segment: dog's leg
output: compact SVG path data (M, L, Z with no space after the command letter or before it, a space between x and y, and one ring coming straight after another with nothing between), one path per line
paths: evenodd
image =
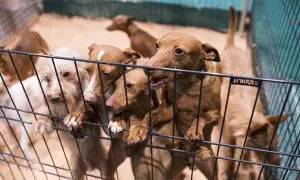
M72 152L71 158L72 157L71 163L71 167L74 179L79 180L83 180L84 178L84 174L85 176L86 169L82 163L81 159L78 153Z
M159 123L166 122L172 119L173 115L173 107L171 106L168 107L164 106L160 106L156 109L146 114L144 118L141 122L131 126L129 131L129 135L127 138L128 143L130 144L140 142L145 140L147 136L149 130L150 122L152 119L152 126L154 126ZM151 119L150 118L150 114L151 112Z
M123 162L125 161L126 157L125 147L123 145L119 140L112 140L111 149L110 147L109 154L109 158L107 162L107 168L106 172L107 172L106 176L108 180L115 180L114 175L118 166Z
M113 116L110 122L109 121L108 128L112 131L110 132L117 133L123 131L126 127L126 123L124 115L115 115L117 116Z
M86 110L84 104L81 104L81 105L76 111L71 113L65 117L64 122L65 125L70 129L74 128L75 130L79 128L81 128L84 116L84 115L86 112ZM89 103L88 105L87 103L87 108L90 109Z
M218 177L219 180L227 180L231 178L231 172L233 163L229 160L218 159L217 161ZM233 158L233 149L228 147L220 146L219 150L219 154L218 157L229 158ZM225 128L227 127L224 126L224 130L222 135L221 138L221 143L224 144L233 144L231 138L230 134L228 133L229 131L230 130ZM219 137L219 132L217 137Z
M204 140L203 131L204 126L205 128L206 120L204 118L200 117L199 121L196 119L194 119L191 126L185 134L185 139L190 140ZM198 130L197 128L198 126Z

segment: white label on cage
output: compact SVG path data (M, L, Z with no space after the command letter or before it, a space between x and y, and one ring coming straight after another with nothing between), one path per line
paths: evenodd
M259 86L261 82L257 80L250 79L240 78L231 78L231 82L232 84L241 85L252 86L257 87Z

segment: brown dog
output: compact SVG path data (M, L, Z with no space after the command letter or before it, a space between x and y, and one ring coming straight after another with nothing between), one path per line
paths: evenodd
M190 74L178 73L176 80L176 99L174 102L173 89L174 73L166 71L154 71L150 73L150 84L151 88L155 89L163 87L167 84L168 103L172 104L176 102L176 122L179 132L179 134L189 140L203 140L203 129L205 125L219 120L220 116L220 82L219 78L207 76L208 77L199 76L195 74ZM149 60L148 65L156 67L165 67L192 70L207 70L206 60L220 61L219 56L216 49L207 44L203 44L194 37L193 36L180 33L170 33L161 38L157 43L157 53ZM173 113L172 105L171 105L163 111L161 110L155 110L152 112L153 116L152 120L153 126L154 124L172 119ZM136 131L144 132L147 134L149 126L149 116L145 116L144 121L137 125ZM196 101L199 97L201 82L203 80L200 115L198 130L196 133L197 125L197 117L198 101ZM199 158L207 159L211 157L210 151L206 147L201 147L197 153ZM141 137L134 137L138 139Z
M12 53L10 58L9 53L5 52L0 52L0 71L2 75L7 76L9 77L8 81L5 81L10 84L18 79L16 71L16 69L20 77L20 81L25 79L32 74L33 70L32 64L29 56L25 55L18 54ZM49 48L45 40L41 37L39 33L33 31L29 31L25 33L24 33L16 46L13 50L18 51L28 52L35 53L40 53L47 54L49 50ZM38 56L32 56L33 63L35 64L37 61ZM15 64L15 69L13 64L13 63Z
M142 54L143 57L152 57L155 53L155 46L156 38L155 38L139 28L138 26L133 23L134 17L132 17L124 15L117 15L113 20L112 24L106 28L109 31L120 30L124 32L129 36L131 43L131 48L136 51Z
M88 106L92 104L96 104L103 103L101 100L102 96L106 90L115 80L121 76L122 72L122 67L113 65L105 65L103 64L98 66L94 63L87 63L87 69L91 78L90 82L87 88L84 92L84 99ZM89 59L94 60L110 62L119 63L126 63L135 62L140 56L139 54L131 50L129 51L122 51L115 47L106 45L102 45L92 44L89 48L90 52L89 53ZM84 117L86 110L83 103L76 111L70 113L65 119L65 123L68 127L76 129L82 125L82 121Z
M128 113L130 112L129 118L118 115L113 118L109 125L111 131L115 133L123 131L123 129L128 128L132 129L137 123L141 122L146 114L158 104L154 102L162 102L162 100L158 101L154 91L151 90L151 95L149 100L148 78L142 69L133 69L125 74L127 84L124 86L124 78L123 76L118 79L116 83L116 90L106 102L108 108L115 112L125 114L124 112L127 106ZM150 138L144 143L131 146L134 150L134 154L130 155L133 161L135 176L136 179L152 179L151 156L150 147L145 147L146 144L150 145ZM167 179L171 177L171 155L169 151L161 149L154 148L152 149L153 175L154 175L153 179ZM154 131L162 135L172 135L172 121L168 123L154 126ZM171 147L172 143L172 139L154 136L152 138L152 145L162 147ZM177 155L175 160L179 160L182 162L186 162L179 165L174 165L173 170L173 177L175 177L187 166L188 160L182 155ZM125 133L122 135L129 144L133 143L131 138L138 135ZM125 95L125 86L126 86L127 92L127 101ZM173 135L178 136L177 130L175 130ZM127 126L129 119L131 123L130 127ZM145 141L146 135L140 138ZM178 142L175 139L175 146ZM139 132L137 131L129 130L132 132Z
M243 146L247 132L247 129L250 122L251 113L254 107L255 98L257 93L257 88L255 87L239 85L231 85L230 94L227 109L223 133L221 139L221 143L226 144L231 144L239 146ZM287 115L277 116L264 116L262 102L258 99L252 119L252 122L249 129L247 140L245 144L246 147L250 147L264 149L268 147L275 132L275 125L279 122L286 120L288 117ZM239 48L235 47L234 42L234 36L236 21L236 14L234 9L230 7L230 19L227 44L222 54L222 60L221 65L222 73L233 74L241 74L253 76L251 65L251 61L247 58L246 52ZM236 171L238 162L234 162L226 160L218 160L218 179L230 179L234 178ZM239 170L237 174L237 179L257 179L260 171L260 166L245 163L241 163ZM238 160L241 158L241 149L234 148L236 149L220 146L219 157L234 158ZM257 162L262 161L266 155L266 153L257 151L244 150L242 160ZM222 112L224 113L226 103L226 99L228 95L229 79L223 78L222 82L221 97ZM268 154L267 159L267 163L279 165L280 163L280 158L278 154ZM214 141L218 142L219 140L222 123L219 123L219 125L214 127L213 133ZM275 134L275 138L271 145L271 150L276 151L278 145L279 137ZM263 174L260 178L263 179Z
M107 101L107 107L116 112L125 111L127 103L127 111L131 113L129 117L131 123L130 127L127 126L128 122L128 118L121 116L115 116L111 121L109 126L112 132L116 133L122 131L126 128L130 128L129 135L127 131L123 133L123 138L130 144L146 139L146 134L142 131L137 131L134 129L139 128L138 124L142 121L145 114L158 105L157 109L161 109L163 114L167 104L166 105L165 97L157 97L155 92L151 91L150 104L149 101L149 95L148 78L141 69L135 69L126 73L125 78L126 76L127 101L126 100L125 92L124 77L120 77L117 81L116 86L116 90ZM170 152L162 149L152 148L152 158L150 148L144 145L150 145L150 139L148 139L143 143L134 145L134 154L131 156L136 174L135 179L151 179L152 175L152 168L151 163L153 163L153 171L154 179L162 179L179 178L180 174L184 168L188 166L190 161L190 157L181 153L173 152L173 157L175 162L182 162L180 163L173 163L173 167L171 168L172 158ZM156 124L153 128L154 132L162 135L179 137L179 135L175 123L174 127L175 129L173 135L173 121L169 121L168 123ZM165 137L154 136L152 138L152 145L160 147L172 147L172 139ZM206 162L199 159L196 159L195 163L207 178L211 177L211 173L208 169ZM174 146L177 147L181 145L180 141L175 139ZM142 139L136 139L136 137L140 137ZM157 117L152 116L155 120ZM143 135L136 134L134 133L140 133Z

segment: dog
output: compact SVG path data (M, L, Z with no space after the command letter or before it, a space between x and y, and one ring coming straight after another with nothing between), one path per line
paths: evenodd
M110 85L111 85L121 76L122 72L122 66L102 64L98 66L96 63L86 63L86 68L91 78L90 82L87 88L84 92L84 100L86 103L87 108L86 110L84 102L77 110L73 111L66 116L64 120L65 123L69 128L78 129L80 128L84 119L84 115L88 113L87 111L91 105L97 105L101 104L102 111L105 111L104 103L105 93ZM118 63L125 63L136 62L136 60L140 58L140 54L134 51L130 50L125 50L123 51L118 48L113 46L103 45L98 45L94 43L89 48L89 60L94 60L107 62ZM105 115L105 112L102 112L102 118L100 118L101 123L105 124L103 115Z
M50 113L46 105L46 101L44 101L44 96L39 84L39 80L37 76L31 76L25 80L16 83L7 89L7 91L1 94L1 105L6 107L17 108L27 111L33 111L44 114L49 115ZM67 113L66 107L63 102L58 83L57 83L53 65L49 60L45 65L43 70L39 72L41 85L45 93L45 96L49 102L49 106L51 113L55 116L61 116ZM69 90L65 92L65 99L70 110L76 107L78 92L76 95L78 88L76 85L77 81L73 78L69 79L69 75L73 73L76 75L76 72L66 71L67 67L72 67L72 64L62 61L64 62L56 62L57 69L59 76L61 76L61 82L62 88ZM50 118L38 115L35 116L31 113L19 112L21 113L16 112L15 110L3 108L3 112L7 118L12 118L20 120L24 120L35 124L36 130L37 131L43 134L46 132L51 132L52 130L51 120L47 122L39 119L46 119ZM34 130L31 125L25 125L22 129L20 141L21 148L26 152L28 152L28 147L27 149L29 139L25 130L25 127L31 135ZM88 74L85 69L79 68L79 76L82 77L83 82L88 82L89 78ZM60 71L66 73L61 75ZM60 66L67 66L64 69ZM22 85L25 89L23 91ZM14 128L15 131L18 128Z
M11 57L8 52L0 52L0 73L3 75L8 77L6 81L7 86L8 85L13 84L15 81L20 80L24 80L31 75L32 75L33 69L32 63L33 62L34 65L37 61L38 57L36 56L32 56L32 62L31 61L30 57L26 55L21 54L11 53ZM21 38L13 49L13 50L18 51L34 53L41 53L46 54L49 52L49 48L46 42L39 33L32 31L28 31L23 34ZM18 78L18 74L20 78L19 80Z
M119 144L112 141L111 143L106 140L99 139L99 137L108 137L101 126L84 124L85 131L84 138L76 139L69 133L68 128L64 123L63 118L70 112L74 111L82 104L83 100L82 94L89 84L90 78L85 64L78 63L76 67L73 61L54 59L53 63L50 58L42 72L38 72L39 77L46 99L47 100L43 101L43 95L36 76L31 77L23 82L25 88L30 100L34 102L31 106L39 108L33 110L38 113L36 122L31 118L34 123L33 131L39 134L47 134L53 132L53 126L61 130L56 132L62 141L63 148L67 148L71 153L71 159L70 164L72 172L72 178L77 179L82 179L88 169L99 169L103 178L110 179L114 179L114 175L117 165L124 161L126 154L120 151ZM16 101L23 105L24 109L30 109L25 97L19 95L25 94L24 93L21 87L15 88L19 83L10 87L16 91L11 93L14 95L18 94ZM67 56L72 57L76 52L75 52L65 48L54 50L52 54L55 56ZM87 116L87 122L93 122L93 120L97 118L97 114L93 113L89 113ZM47 103L50 108L50 113L47 107ZM49 115L55 116L53 118L49 117ZM39 115L44 114L45 116Z
M164 87L167 87L168 91L168 102L172 103L176 103L177 110L176 115L178 128L181 136L184 135L186 139L193 140L203 140L203 135L202 131L205 125L217 121L220 117L219 108L220 110L219 96L220 82L219 78L209 77L200 77L196 75L180 73L176 79L176 102L173 99L173 73L160 71L150 71L150 85L152 89L156 89ZM179 33L169 33L160 39L157 43L157 53L148 61L147 65L154 67L163 67L183 69L194 70L206 70L207 66L206 65L205 60L212 60L219 61L219 55L216 49L207 44L203 44L194 37L190 35ZM198 133L196 134L197 119L196 117L198 102L192 103L191 99L195 100L199 96L201 80L203 79L203 86L202 90L205 95L202 99L200 120ZM154 117L159 114L165 114L164 116L168 115L168 117L162 118L152 119L154 124L172 119L172 105L162 113L160 112L162 111L152 112ZM148 120L145 120L142 125L148 127ZM188 111L192 113L187 113Z
M226 144L231 144L239 146L243 146L246 136L252 110L254 106L255 99L258 89L255 87L240 85L231 85L225 120L223 133L221 137L221 143ZM265 149L270 145L272 151L276 151L279 143L279 138L276 134L274 140L271 144L271 139L275 131L276 124L283 121L287 120L288 115L276 116L268 116L264 114L261 100L258 97L250 126L245 146L254 148ZM228 74L236 74L253 75L251 65L251 61L247 59L246 52L234 45L234 40L236 21L236 11L231 7L230 10L230 19L227 38L227 43L221 55L222 60L221 65L221 72ZM218 179L232 179L236 175L238 179L257 179L260 172L260 166L245 163L241 163L238 173L236 172L238 162L234 162L226 160L217 160L218 172ZM244 150L242 157L241 154L241 149L220 146L219 153L220 157L239 159L256 162L263 161L267 154L266 162L275 165L280 165L280 158L278 154L268 154L258 151ZM226 99L228 95L229 79L222 78L221 99L222 114L224 113L227 101ZM222 123L219 123L219 125L214 127L213 132L213 138L218 143L220 135ZM217 151L216 146L213 152ZM263 180L263 173L261 177Z
M151 144L150 139L141 131L135 131L136 128L140 128L139 126L144 117L153 108L164 110L167 104L166 100L167 96L157 96L156 92L150 89L150 98L149 94L148 78L142 69L136 69L129 71L125 74L126 84L124 86L124 78L123 76L118 79L116 83L116 90L107 101L107 107L113 111L120 114L111 119L109 126L112 132L116 133L123 132L123 139L130 145L129 147L133 148L134 154L130 155L132 161L136 179L151 179L152 175L152 168L151 163L153 163L153 179L162 179L179 178L184 168L190 166L190 162L192 161L191 157L182 153L173 152L173 159L171 154L168 150L153 148L151 158L151 151L150 147L144 147ZM152 127L154 132L161 135L172 136L178 137L179 135L175 123L173 133L173 120L166 123L158 124ZM174 147L171 139L170 138L152 135L152 145L158 147L176 148L181 146L181 141L176 139L174 141ZM206 163L197 158L194 162L207 177L210 177L210 172L207 170ZM138 141L148 139L140 144L134 144ZM145 136L141 136L133 133L138 133L141 132ZM171 163L174 160L182 163ZM125 129L129 129L129 133L123 130ZM125 88L126 86L127 97L125 95ZM153 119L160 118L152 116ZM129 114L126 117L126 110ZM130 126L127 124L130 119ZM136 139L136 137L140 137L142 139ZM160 114L164 114L163 110Z
M142 30L135 24L134 23L135 17L128 16L124 15L119 15L113 18L113 23L106 28L109 31L119 30L125 32L128 36L130 38L131 46L132 49L138 52L144 57L152 57L155 53L155 42L158 40L146 32Z
M129 71L125 74L126 84L124 86L124 78L122 75L116 82L116 89L106 102L108 108L117 114L112 119L109 124L109 126L112 132L117 133L121 132L125 129L137 128L135 125L142 121L145 115L153 108L159 106L163 106L164 100L158 100L154 90L149 91L148 84L148 78L142 69L135 68L135 69ZM153 179L169 179L172 172L173 177L177 177L186 165L180 166L174 164L173 171L171 171L171 167L172 159L169 151L162 149L153 148L152 151L153 157L151 157L150 147L145 147L146 145L150 145L150 139L141 144L134 144L132 137L137 135L133 134L130 134L126 131L123 132L123 137L130 146L124 148L133 148L134 153L130 155L135 173L135 179L152 179L152 175L151 162L153 162ZM153 128L156 133L163 135L172 135L172 121L170 121L166 124L157 125ZM172 147L172 139L156 136L152 136L152 145L162 147ZM179 152L175 159L188 163L188 160L181 154ZM178 136L177 130L174 131L174 136ZM125 96L125 87L127 90L127 96ZM175 139L175 146L179 142ZM146 136L141 138L145 141ZM131 113L126 115L126 111ZM129 126L128 121L130 121L130 126Z

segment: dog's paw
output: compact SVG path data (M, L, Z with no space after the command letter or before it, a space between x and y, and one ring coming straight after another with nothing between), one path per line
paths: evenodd
M52 122L47 121L43 120L39 120L35 122L34 125L34 129L35 133L38 133L43 135L44 134L47 132L47 133L51 133L53 131Z
M65 125L67 126L68 130L72 130L72 128L76 130L80 128L81 128L83 120L83 112L79 112L75 111L74 113L71 113L65 117L64 122Z
M108 125L108 127L111 131L112 132L116 134L116 133L121 132L125 129L124 128L121 123L120 123L117 121L110 121Z
M127 138L127 143L129 144L133 144L144 141L147 137L148 131L148 127L149 129L148 125L147 125L143 123L140 123L133 125L130 127L129 134Z
M212 155L213 157L213 152L206 147L204 146L200 146L198 150L196 152L196 157L200 158L202 160L207 160L211 159Z
M198 129L198 131L196 134L196 129L192 127L185 133L184 139L185 138L187 140L204 140L204 138L203 133L201 129Z

